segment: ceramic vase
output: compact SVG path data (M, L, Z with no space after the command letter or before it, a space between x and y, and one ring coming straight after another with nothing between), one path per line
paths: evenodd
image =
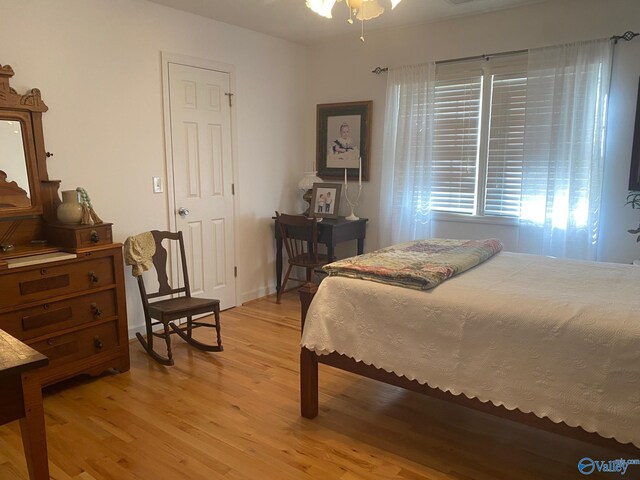
M58 206L57 213L58 220L62 223L71 224L79 224L82 218L82 207L78 200L78 192L75 190L69 190L67 191L62 191L62 196L63 202Z

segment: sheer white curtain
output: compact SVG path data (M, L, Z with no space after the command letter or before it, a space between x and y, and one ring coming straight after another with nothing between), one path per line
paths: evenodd
M519 242L521 251L563 257L595 260L597 243L604 162L604 139L607 99L609 88L612 54L612 42L607 39L530 50L528 56L527 92Z
M380 210L379 239L381 247L413 239L429 237L430 233L430 201L431 141L435 79L435 63L394 68L388 71L384 135L383 142L381 200Z

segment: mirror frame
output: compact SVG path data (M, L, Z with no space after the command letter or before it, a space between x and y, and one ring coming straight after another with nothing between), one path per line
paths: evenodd
M6 111L0 109L0 121L5 120L16 121L20 122L22 129L22 136L25 160L25 166L29 182L29 198L31 202L31 207L0 207L0 217L13 216L26 213L26 210L34 210L33 214L38 214L42 213L39 185L37 170L37 166L35 150L35 144L33 136L33 129L31 121L31 117L28 112Z
M6 207L0 208L0 219L41 215L43 211L42 190L42 182L48 181L45 158L44 143L42 128L41 114L49 109L42 100L38 89L33 89L23 95L19 95L9 84L9 80L15 73L9 65L0 66L0 119L16 121L21 121L27 173L29 180L29 186L31 203L31 207Z

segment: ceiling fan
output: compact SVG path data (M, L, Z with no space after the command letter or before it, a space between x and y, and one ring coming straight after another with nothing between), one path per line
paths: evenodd
M381 5L379 0L344 0L348 7L349 13L348 24L354 24L353 17L362 22L362 30L360 40L364 42L364 21L376 18L385 12L385 8ZM336 3L343 1L343 0L306 0L307 7L317 14L327 18L332 18L332 10ZM391 4L392 11L402 0L389 0Z

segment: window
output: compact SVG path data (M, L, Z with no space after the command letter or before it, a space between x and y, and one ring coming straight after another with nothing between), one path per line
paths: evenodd
M596 258L604 164L604 136L613 43L608 38L533 49L525 53L508 53L485 58L390 68L387 86L387 100L383 149L380 238L383 245L430 236L431 210L518 223L520 251L565 257L591 259Z
M526 102L527 54L523 53L496 58L438 64L436 72L433 133L433 172L431 188L431 205L434 210L465 214L514 217L519 216L524 136L524 114Z

